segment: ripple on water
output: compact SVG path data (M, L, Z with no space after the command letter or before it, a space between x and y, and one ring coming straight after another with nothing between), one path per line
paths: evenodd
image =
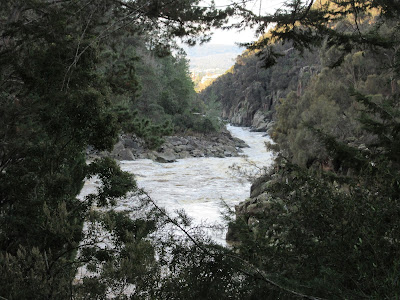
M261 167L271 165L273 155L265 150L265 143L269 138L260 133L250 131L246 128L227 126L232 135L245 141L251 147L243 149L243 155L247 157L212 158L193 158L181 159L174 163L164 164L154 162L148 159L121 162L121 169L134 174L139 187L145 189L156 202L171 212L184 209L188 215L192 217L197 225L205 222L213 224L222 221L221 212L223 205L222 200L231 207L244 200L249 196L250 185L248 181L233 176L230 167L234 164L241 166L249 165L246 159ZM85 185L80 195L81 198L95 191L97 178L91 178ZM116 210L129 210L132 204L132 199L121 199ZM213 238L220 243L224 243L224 232L213 233Z
M195 222L199 223L205 220L212 223L221 221L220 213L221 199L225 201L229 206L233 206L239 202L245 200L249 195L250 183L232 176L230 168L233 164L240 165L249 165L243 157L232 157L228 158L193 158L181 159L173 163L163 164L154 162L150 160L125 161L121 162L121 168L134 174L138 173L136 177L139 186L147 191L153 199L170 211L184 209L189 216L193 217ZM246 128L227 126L228 130L235 136L245 141L251 147L243 149L243 153L249 161L258 166L267 166L271 164L272 154L265 150L265 142L270 139L257 132L251 132Z

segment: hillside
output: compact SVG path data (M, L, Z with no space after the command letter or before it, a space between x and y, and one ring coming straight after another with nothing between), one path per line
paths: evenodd
M214 44L205 44L192 47L183 47L189 60L189 68L197 91L201 91L213 81L217 77L221 75L232 66L236 58L241 53L242 49L234 45Z
M311 75L319 71L321 67L319 57L306 52L302 57L298 55L288 43L284 46L276 45L280 52L285 52L287 55L279 59L276 65L269 69L263 68L263 63L256 53L247 50L237 57L235 64L222 76L221 76L210 86L203 91L200 95L204 102L215 101L220 102L222 107L222 117L237 125L244 126L251 126L256 130L265 131L269 122L273 120L276 106L280 98L282 98L292 91L297 91L301 92L302 87L309 79Z
M266 50L246 51L237 57L235 65L200 93L200 98L207 103L220 102L222 118L236 125L249 126L258 131L267 131L285 156L293 159L295 163L309 166L314 163L326 163L327 153L317 140L307 130L308 123L346 142L366 143L371 137L362 133L354 120L358 118L359 111L362 107L353 96L354 90L380 101L396 92L398 81L394 80L393 74L381 67L387 64L384 57L390 61L395 61L395 52L388 52L382 55L375 51L359 48L345 54L335 45L331 46L326 43L319 48L301 53L295 50L290 43L283 44L274 44L275 51L281 55L272 67L266 69L262 57ZM374 25L370 18L359 24L363 32L368 32ZM348 20L342 20L337 26L347 26ZM387 32L388 28L382 28L382 32ZM339 58L342 62L338 65Z
M232 53L211 54L209 55L198 57L190 57L190 69L195 72L211 70L219 70L223 72L230 68L234 62L236 57L239 53L232 52Z
M190 58L193 57L203 57L216 55L221 54L240 54L241 51L239 47L235 45L223 44L201 44L203 45L198 45L190 47L188 46L184 46L184 49Z
M398 227L400 183L399 165L400 159L399 145L400 133L399 89L400 81L398 19L400 7L393 5L382 8L379 15L368 10L375 5L374 1L356 2L357 11L340 1L329 7L336 13L337 5L351 16L339 17L320 31L307 23L288 33L281 27L275 31L276 36L290 35L294 43L270 44L269 47L243 53L232 68L201 93L202 100L221 104L223 117L231 122L268 132L273 141L268 147L277 153L273 168L263 170L266 174L254 180L250 193L250 197L235 207L235 217L231 223L227 237L236 246L235 251L252 260L264 273L265 278L275 278L277 283L304 294L286 298L323 299L394 299L399 297L398 264L399 234ZM358 15L360 6L364 8L364 14ZM261 68L265 64L272 66L268 69ZM302 52L294 50L291 46L299 48Z

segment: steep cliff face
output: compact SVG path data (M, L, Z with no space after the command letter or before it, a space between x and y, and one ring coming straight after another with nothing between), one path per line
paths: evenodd
M246 51L237 57L235 65L200 94L201 99L206 102L215 101L221 103L222 115L223 118L236 125L245 126L249 126L258 131L267 131L271 123L274 119L275 107L280 98L284 98L289 92L294 91L301 93L304 85L309 79L312 74L318 72L320 69L319 57L307 53L301 56L292 49L289 44L284 46L278 46L278 50L288 55L279 59L276 65L271 68L267 69L263 67L263 63L256 52Z
M253 96L245 98L241 103L232 105L227 100L223 107L226 116L232 116L231 120L243 121L240 113L246 116L248 123L254 126L268 120L267 116L274 121L271 137L275 143L273 147L279 154L274 166L267 174L255 180L251 188L250 197L236 206L236 220L240 220L252 234L258 231L266 220L272 224L283 215L287 214L292 221L300 209L305 209L297 215L304 221L304 216L316 208L325 210L325 206L319 202L322 198L326 204L339 193L347 197L352 194L347 183L353 182L358 190L364 184L363 190L371 189L367 184L381 178L372 170L373 178L370 182L365 180L364 176L377 163L373 160L392 151L385 150L381 141L390 135L390 148L396 140L393 133L387 134L390 123L387 119L398 115L398 88L400 81L389 71L382 67L385 63L385 57L395 57L395 52L386 51L381 53L370 50L353 51L345 55L341 64L332 68L332 63L337 61L337 49L333 47L323 47L315 56L321 58L321 64L310 64L311 59L292 57L287 64L281 61L274 67L275 77L270 78L268 88L261 106L251 106L258 103ZM241 227L233 222L228 229L227 240L235 242L240 241ZM350 198L344 198L341 209L348 210L347 204ZM312 210L302 204L311 204L313 198L317 204ZM358 166L359 161L366 162L365 173L363 167ZM337 212L336 199L334 209L324 216ZM270 100L268 109L264 107L266 98ZM378 197L379 192L370 200L376 203L375 196ZM362 195L362 202L370 196ZM358 194L350 201L357 201ZM314 219L312 212L308 217ZM398 127L398 116L395 123ZM381 130L385 132L383 139ZM286 76L292 76L289 81ZM286 67L287 73L282 72Z

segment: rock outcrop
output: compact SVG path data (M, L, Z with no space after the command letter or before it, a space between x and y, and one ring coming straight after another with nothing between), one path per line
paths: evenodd
M141 139L133 135L121 135L118 142L111 152L105 152L97 153L88 150L89 157L104 156L109 156L118 160L150 159L162 163L169 163L180 159L192 157L217 157L222 158L227 157L238 156L244 147L248 147L245 142L232 136L226 129L221 132L212 134L204 135L189 136L185 135L164 137L165 141L159 149L154 150L150 150L146 148L145 142Z
M272 199L266 191L269 185L275 181L274 175L267 174L260 177L255 180L251 187L250 193L250 197L244 201L235 206L235 211L236 217L241 219L253 230L257 230L257 224L259 223L259 219L266 216L281 203L277 203L280 200ZM233 226L229 226L228 231L226 235L226 240L229 242L239 242L239 238L237 230Z
M252 127L254 131L268 132L272 125L271 123L274 119L275 109L281 99L286 97L290 92L294 91L300 94L312 75L317 73L320 69L319 57L308 52L304 53L301 60L290 44L290 43L283 45L275 45L276 51L288 54L278 59L276 64L267 70L263 66L263 62L257 53L246 50L243 54L237 57L235 65L223 75L219 77L208 87L199 94L203 102L214 101L221 103L222 113L222 118L235 125L241 126Z
M219 134L195 136L176 136L166 137L163 145L157 151L153 151L146 155L150 158L156 157L157 161L163 162L164 158L167 157L166 161L173 159L171 158L180 159L190 157L218 157L222 158L225 157L238 156L241 150L240 149L247 146L244 142L231 136L229 132L224 132Z
M134 160L135 158L131 149L132 148L126 148L122 140L120 140L114 147L112 152L110 154L111 157L116 159L119 160Z

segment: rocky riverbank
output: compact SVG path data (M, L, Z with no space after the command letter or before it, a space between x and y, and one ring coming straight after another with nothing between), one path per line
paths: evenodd
M251 187L250 193L250 197L244 201L235 206L235 210L236 218L240 218L242 220L253 230L257 230L257 224L259 223L259 219L265 217L276 205L282 203L276 203L276 200L272 200L268 193L266 191L269 185L273 183L276 179L276 175L267 174L260 177L255 180ZM226 240L229 242L239 242L238 232L234 226L230 225L228 228L228 231L226 235Z
M146 148L145 142L141 139L133 135L121 135L118 142L114 147L113 152L107 152L95 153L88 150L88 155L92 157L101 156L109 156L118 160L152 159L152 160L163 163L173 162L179 159L193 157L221 157L219 158L239 156L242 148L247 147L246 143L239 139L233 137L227 130L223 130L222 132L204 135L205 134L191 135L178 135L165 137L165 142L158 150L150 150Z

